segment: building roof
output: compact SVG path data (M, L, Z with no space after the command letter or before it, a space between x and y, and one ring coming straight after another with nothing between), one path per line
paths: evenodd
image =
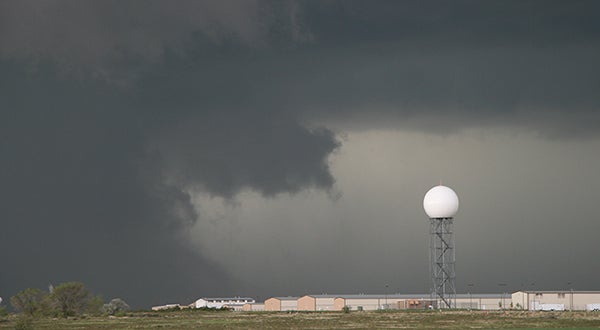
M335 298L340 297L340 295L320 294L317 295L309 294L302 297L304 297L309 296L315 298Z
M254 298L246 297L203 297L196 299L198 300L202 299L205 300L254 300Z
M497 298L503 298L510 297L511 293L507 293L503 294L499 293L489 293L485 294L479 293L473 293L471 294L456 294L455 298L488 298L492 299Z
M547 290L549 291L543 290L530 290L532 291L526 290L528 291L518 291L514 293L516 293L520 292L527 293L533 293L531 294L540 293L577 293L582 294L580 293L596 294L600 294L600 291L587 291L567 290Z
M267 300L270 299L287 300L296 300L300 297L292 296L287 296L285 297L272 297L267 299Z
M433 298L430 294L400 294L394 293L396 294L341 294L327 295L323 294L319 295L306 295L315 298L332 298L355 299L422 299L424 300ZM507 297L511 294L508 293L504 294L497 293L487 294L474 294L456 294L455 298L473 298L477 299L482 298L498 298Z
M429 298L431 295L415 294L344 294L340 295L336 295L335 298L352 299L394 299Z

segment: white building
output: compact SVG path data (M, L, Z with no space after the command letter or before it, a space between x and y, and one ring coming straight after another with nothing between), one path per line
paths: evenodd
M600 306L600 291L519 291L512 294L512 299L513 305L520 307L527 310L590 310L599 309L594 306Z
M341 310L345 307L349 308L349 310L364 310L362 311L376 310L409 308L404 306L407 299L413 299L417 302L415 295L387 294L351 294L349 295L337 295L335 299L334 298L333 310ZM410 308L416 308L418 308L412 303ZM420 299L418 300L421 302L424 300Z
M440 304L428 294L360 294L356 295L337 295L334 301L333 310L342 310L342 308L347 307L351 310L361 310L398 309L419 309L436 308ZM498 310L503 307L510 308L511 304L511 294L457 294L454 301L456 308L467 309Z
M346 307L354 311L364 310L399 309L418 309L437 308L440 304L428 294L335 294L333 295L306 295L302 297L273 297L265 300L264 304L258 304L251 298L200 298L195 303L195 308L210 307L214 308L227 307L237 310L256 311L341 311ZM519 291L514 293L474 294L456 294L454 302L455 308L462 309L492 310L511 309L537 310L542 311L579 310L600 310L600 291Z
M166 310L173 309L180 309L183 307L179 304L167 304L163 305L155 306L151 307L151 310L156 311Z
M366 311L373 310L396 309L418 309L437 308L438 304L436 300L431 298L431 294L323 294L319 295L306 295L302 297L276 297L270 298L265 301L265 310L270 311L290 311L294 310L305 311L341 311L345 306L352 310L361 310ZM457 294L455 297L455 308L468 309L495 310L512 308L516 308L512 302L510 293L503 294Z
M247 297L217 298L213 298L203 297L196 300L194 304L195 308L222 308L224 307L233 309L237 311L242 309L243 305L250 303L250 304L255 303L255 299Z
M512 303L511 294L509 293L478 294L472 293L474 294L457 294L455 297L455 307L461 309L495 310L515 308L514 304Z

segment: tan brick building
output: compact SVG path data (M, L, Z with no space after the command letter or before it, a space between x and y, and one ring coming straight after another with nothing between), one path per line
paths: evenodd
M286 296L288 297L273 297L265 300L264 305L264 311L294 311L298 309L298 297Z
M335 298L340 295L307 295L298 299L298 311L329 311L333 310L334 302Z
M242 306L242 311L265 311L265 304L263 303L247 303Z

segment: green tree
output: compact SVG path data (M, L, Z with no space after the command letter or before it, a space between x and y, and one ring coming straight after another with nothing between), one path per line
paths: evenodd
M65 317L79 315L88 310L94 298L87 288L85 287L83 283L77 282L68 282L59 285L53 289L53 291L50 295L50 299L54 307L61 316Z
M39 289L35 288L28 288L22 291L21 291L11 298L11 304L17 311L21 312L26 315L31 316L37 316L44 313L48 310L47 293Z
M90 300L87 305L86 312L93 315L99 315L103 313L104 300L103 299L100 295L95 295L97 296L92 296Z

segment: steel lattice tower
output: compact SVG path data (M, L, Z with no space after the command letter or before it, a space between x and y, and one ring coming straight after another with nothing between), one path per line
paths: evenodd
M455 298L456 294L455 283L455 251L454 246L453 217L446 217L444 218L430 218L430 262L431 290L432 298L438 302L438 308L455 308Z
M430 220L430 257L431 297L436 303L438 308L456 308L455 269L455 258L454 235L453 227L454 217L458 211L459 205L458 195L450 188L440 185L432 188L426 193L423 202L424 209Z

